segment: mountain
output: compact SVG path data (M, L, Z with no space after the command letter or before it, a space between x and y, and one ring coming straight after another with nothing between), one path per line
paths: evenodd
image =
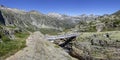
M84 20L79 22L76 26L76 28L80 31L111 31L120 30L119 26L120 28L120 11L118 11L112 14L104 14L103 16L99 16L93 20L89 19L90 20Z
M99 16L94 20L85 21L85 20L79 22L74 29L74 30L77 29L77 31L81 33L79 36L78 38L77 36L76 42L76 44L75 42L72 49L72 53L71 54L81 60L120 60L120 52L119 54L120 50L119 52L120 46L120 37L119 39L120 33L120 10L112 14L105 14L101 16Z
M75 24L77 24L71 21L63 19L65 20L63 20L53 17L40 13L37 11L33 10L29 12L24 12L26 11L10 8L9 8L1 6L0 9L0 19L1 17L0 22L1 24L7 26L13 26L23 28L27 28L35 30L37 29L44 28L57 29L61 30L59 29L63 30L62 29L74 27Z
M73 16L69 16L64 14L54 13L44 14L39 12L35 10L30 10L32 11L27 12L23 10L21 10L14 8L9 8L3 5L0 5L0 25L1 29L0 29L1 31L0 32L4 34L5 35L7 35L10 39L14 39L15 38L14 35L16 32L27 31L33 32L36 31L40 31L44 34L57 34L59 32L65 31L65 30L73 28L81 21L90 21L94 20L99 16L93 15L87 15L83 14L85 15Z
M83 14L81 15L80 15L74 17L80 19L78 20L87 21L96 20L97 17L98 19L99 15L95 15L91 14L89 15Z
M9 8L2 5L0 7L0 24L7 26L18 27L22 29L35 30L39 30L43 28L52 29L61 30L61 31L65 29L69 29L72 28L77 24L78 24L79 21L84 20L88 20L86 21L91 20L95 20L98 16L91 14L92 15L87 15L73 16L63 15L65 14L53 13L43 14L35 10L30 10L32 11L26 12L26 11L13 8Z
M112 14L115 15L120 15L120 10L114 13Z

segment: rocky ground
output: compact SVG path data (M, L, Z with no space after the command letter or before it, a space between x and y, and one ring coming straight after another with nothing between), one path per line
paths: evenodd
M72 49L70 53L71 55L81 60L120 60L120 32L118 31L114 31L110 32L102 32L98 33L100 32L96 33L97 32L93 33L95 32L92 33L88 32L89 33L84 33L77 38L77 39L73 44Z
M60 47L50 42L46 41L43 37L43 36L40 32L36 32L32 34L31 34L26 41L28 42L26 43L27 47L22 50L18 52L14 55L6 59L7 60L78 60L72 57L67 53Z
M78 59L81 60L120 60L120 32L118 31L111 31L109 32L87 32L80 34L81 35L77 37L75 41L75 39L70 42L64 47L61 48L60 46L54 44L45 40L44 36L39 32L36 32L30 35L30 37L25 41L27 41L26 45L28 46L22 50L18 52L14 55L6 59L7 60L76 60ZM74 58L72 57L76 57ZM67 49L68 48L70 49ZM76 58L78 58L76 59L75 58Z

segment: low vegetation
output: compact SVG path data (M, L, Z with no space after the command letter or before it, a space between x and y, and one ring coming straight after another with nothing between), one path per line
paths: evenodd
M26 46L26 40L25 42L26 39L29 35L29 33L25 32L20 32L15 34L16 39L14 40L9 39L7 36L3 35L2 36L1 40L3 40L3 42L0 42L0 59L5 59L7 57L12 55L16 52L20 50Z
M17 32L19 33L15 33L15 36L19 38L25 38L30 34L26 32Z
M13 28L13 29L17 27L15 26L7 26L5 27L12 28Z
M111 39L116 39L120 40L120 31L109 31L105 32L87 32L81 33L80 37L77 38L77 40L83 40L80 38L85 38L83 39L90 37L94 35L99 35L97 36L102 37L101 39L103 38L104 39L103 37L105 37L104 35L106 34L110 34L109 35ZM84 41L85 41L85 40L84 39Z
M90 53L92 54L89 54L95 58L99 59L100 58L108 58L106 59L110 58L109 59L114 57L115 58L120 55L119 54L120 53L115 53L117 54L118 54L118 55L114 56L114 54L113 56L114 52L120 52L115 50L119 49L120 45L120 41L119 43L120 39L120 31L109 31L105 32L85 32L80 34L80 35L77 39L77 41L81 43L82 42L88 44L86 43L90 43L90 45L88 45L92 47L84 46L87 48L90 48Z
M54 29L41 28L40 31L41 33L45 34L56 35L61 32L61 31Z

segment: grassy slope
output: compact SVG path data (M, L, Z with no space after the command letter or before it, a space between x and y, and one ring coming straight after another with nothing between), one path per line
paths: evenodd
M26 41L25 41L29 35L29 33L23 32L19 33L17 33L15 34L16 38L16 40L12 40L1 43L0 44L0 60L4 59L9 56L14 54L14 53L18 51L26 46Z
M80 35L77 39L80 40L80 38L90 37L91 36L95 34L98 35L106 35L104 34L109 33L111 38L113 39L117 39L120 40L120 31L108 31L104 32L85 32Z

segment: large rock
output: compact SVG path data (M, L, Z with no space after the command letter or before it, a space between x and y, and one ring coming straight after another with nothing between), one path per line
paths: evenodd
M79 36L79 40L78 38L74 43L72 47L72 49L70 53L71 55L81 60L120 60L120 52L119 54L120 50L120 40L115 38L117 36L118 37L117 35L115 36L113 35L117 34L119 34L119 32L115 33L117 32L110 32L112 33L107 34L109 33L103 33L99 34L101 33L92 34L87 36L84 35L87 35L88 34L83 35L82 37L82 34L80 38Z
M22 50L18 52L14 55L6 59L7 60L75 60L77 59L73 58L61 48L58 46L52 43L45 40L43 35L39 32L37 32L33 33L27 40L27 44L26 42L27 47Z
M106 24L101 23L97 23L99 24L96 24L96 28L97 32L101 32L103 29L105 25Z

